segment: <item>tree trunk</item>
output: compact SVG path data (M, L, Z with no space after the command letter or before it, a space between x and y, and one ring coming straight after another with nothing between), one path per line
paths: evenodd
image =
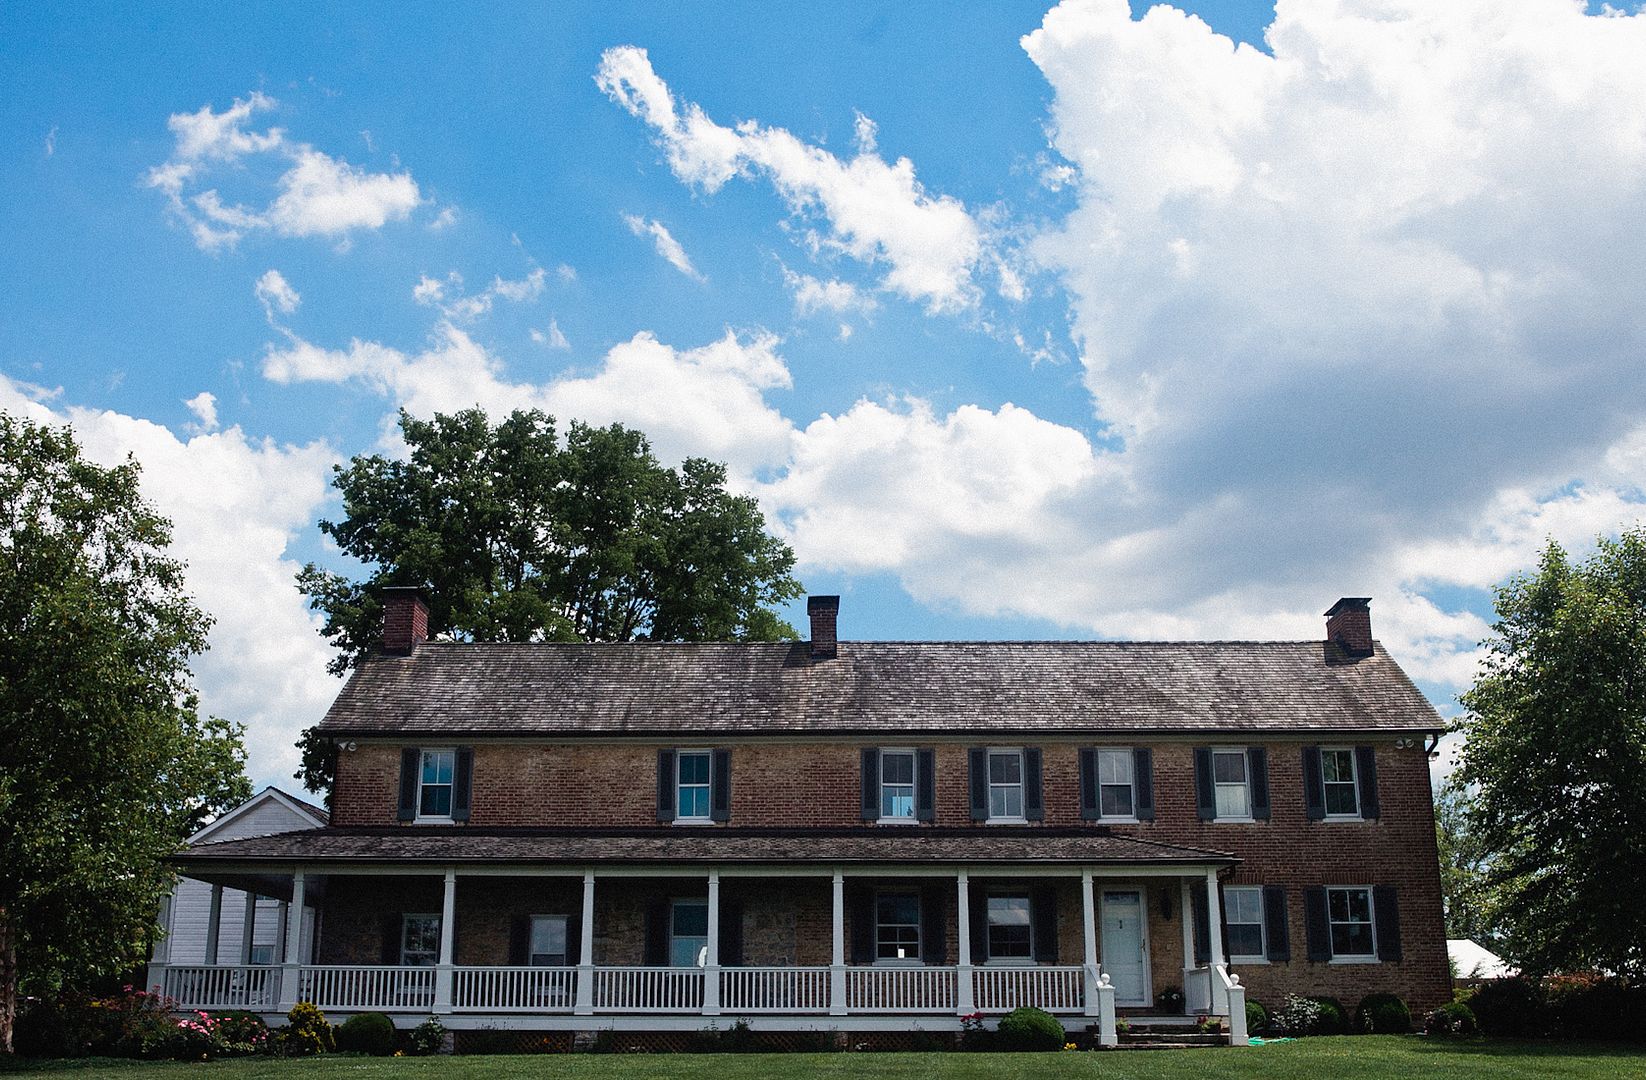
M4 907L0 907L0 1053L9 1054L13 1052L13 1032L17 1003L16 939L9 913Z

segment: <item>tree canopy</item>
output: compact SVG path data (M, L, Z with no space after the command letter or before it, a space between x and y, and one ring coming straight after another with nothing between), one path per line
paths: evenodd
M1615 539L1601 538L1593 555L1577 563L1551 541L1535 573L1515 578L1496 593L1497 618L1482 672L1462 701L1466 711L1458 726L1466 736L1456 780L1469 788L1467 823L1472 842L1483 856L1484 914L1500 934L1504 954L1532 973L1601 970L1638 978L1646 975L1646 530L1637 526Z
M45 989L124 971L145 959L154 937L156 911L176 878L164 861L209 816L248 797L239 728L198 713L187 662L206 647L208 620L184 591L182 565L167 554L171 526L141 499L135 462L106 470L83 459L73 435L0 413L0 1041L8 1050L18 988Z
M299 573L299 586L325 621L321 632L339 649L330 669L339 675L377 650L381 639L383 586L423 586L428 596L430 635L463 641L784 640L797 635L771 608L801 594L791 548L768 533L756 500L729 492L724 465L689 458L677 470L658 463L642 433L617 425L595 427L573 422L561 436L552 417L537 411L516 411L495 425L476 409L425 420L399 415L406 456L362 455L337 468L334 483L343 498L344 518L320 523L321 531L367 571L355 578L310 564ZM330 751L310 730L299 744L305 755L300 777L312 791L330 786Z

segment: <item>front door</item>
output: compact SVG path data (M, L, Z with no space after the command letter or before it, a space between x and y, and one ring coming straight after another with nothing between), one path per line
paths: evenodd
M1116 1005L1139 1006L1148 1005L1148 994L1142 895L1138 890L1104 889L1101 895L1102 943L1102 970L1108 975L1115 990Z

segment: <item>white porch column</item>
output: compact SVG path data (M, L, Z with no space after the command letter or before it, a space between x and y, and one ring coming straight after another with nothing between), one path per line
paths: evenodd
M166 969L170 962L172 951L172 927L177 891L181 884L180 878L172 891L163 901L157 922L161 933L160 940L156 943L147 971L148 990L163 993L166 980Z
M956 916L957 936L957 985L956 990L957 1012L961 1015L967 1015L975 1011L975 1001L973 981L973 959L971 953L968 870L961 868L957 870L956 884L957 888Z
M435 976L434 999L434 1013L450 1013L453 999L456 874L454 868L448 868L444 876L443 900L441 917L439 951Z
M832 936L830 990L830 1015L844 1015L847 1011L847 988L844 943L844 896L843 873L837 870L832 874Z
M279 1010L287 1013L297 1002L300 991L300 976L299 955L302 937L302 922L305 903L305 871L299 867L294 870L292 878L292 895L288 912L288 923L284 938L285 952L283 957L282 986Z
M244 906L242 934L239 963L243 966L250 965L255 932L257 895L247 890L244 894Z
M218 961L219 943L223 901L223 885L213 883L210 894L210 902L205 945L204 963L208 965L216 965Z
M1184 975L1182 987L1184 992L1185 1011L1192 1013L1199 1007L1191 987L1191 974L1195 968L1195 949L1192 901L1191 879L1185 877L1180 880L1180 920L1183 942L1183 965Z
M594 993L594 969L593 962L594 930L595 876L592 871L586 871L583 878L583 898L580 916L581 924L579 965L574 1013L580 1015L589 1015L593 1013Z
M1095 1016L1099 1014L1098 989L1098 944L1097 940L1093 874L1089 868L1083 870L1081 877L1083 945L1084 949L1083 961L1084 1011L1085 1016Z
M1208 933L1211 1003L1212 1010L1228 1016L1228 1002L1222 980L1217 974L1217 969L1225 964L1222 946L1222 926L1221 903L1217 871L1209 868L1205 877L1205 886L1207 891Z
M280 964L284 962L285 954L285 945L287 938L287 926L289 905L287 901L282 900L278 902L276 928L276 939L272 957L273 963Z
M705 1015L717 1015L720 1011L720 967L719 944L720 894L720 878L718 869L711 869L708 874L707 889L707 936L705 965L703 971L704 984L703 993L703 1011Z

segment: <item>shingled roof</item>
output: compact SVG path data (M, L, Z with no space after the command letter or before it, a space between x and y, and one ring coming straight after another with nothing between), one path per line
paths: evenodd
M1238 862L1234 855L1112 834L1103 827L990 829L703 829L554 830L412 827L337 827L194 845L172 858L188 872L209 872L212 866L252 863L389 863L426 862L443 865L485 863L570 864L606 863L728 864L777 862L886 863L896 864L949 863L1220 864Z
M1359 660L1346 657L1334 644L1317 642L840 642L836 658L813 661L806 643L420 644L410 656L373 656L355 670L320 726L327 735L548 736L593 734L627 736L926 733L1045 733L1427 732L1444 728L1435 710L1380 646Z

